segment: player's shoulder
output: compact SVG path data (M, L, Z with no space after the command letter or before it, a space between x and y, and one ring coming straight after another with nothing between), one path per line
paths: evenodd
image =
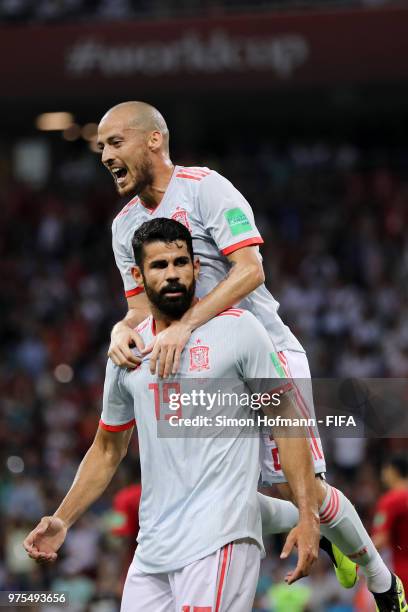
M122 224L127 221L130 217L134 218L134 215L138 209L138 205L140 204L140 197L136 196L130 200L119 212L115 217L113 221L112 228Z
M114 363L112 359L108 356L107 363L105 373L105 391L112 392L110 391L118 390L123 380L123 374L125 371L124 369Z
M187 184L197 184L201 182L208 177L212 175L214 171L207 167L203 166L178 166L175 177L180 181L184 182Z
M260 325L255 316L248 310L236 307L233 307L226 309L214 317L213 321L217 321L220 325L226 325L237 324L242 328L243 326L248 327L252 329Z
M154 334L153 327L154 323L152 315L150 315L136 326L135 331L141 336L144 341L149 340Z
M376 506L376 513L389 512L391 508L394 508L396 503L395 495L395 491L390 490L381 495L377 501Z
M215 318L224 317L242 318L248 311L245 310L240 308L231 307L224 310L218 314Z
M246 341L254 340L259 341L262 339L267 340L268 334L262 324L251 311L244 309L232 307L218 314L215 318L215 320L220 321L222 326L228 327L235 326L237 327L237 333L239 333L240 337L245 336Z
M383 506L392 507L390 506L406 505L408 508L408 489L394 489L396 490L391 490L387 492L380 498L379 503Z

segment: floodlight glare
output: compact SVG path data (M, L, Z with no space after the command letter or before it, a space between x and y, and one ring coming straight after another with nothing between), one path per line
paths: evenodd
M74 122L74 118L72 114L67 112L47 112L49 113L44 113L38 116L36 120L36 125L37 129L44 131L58 131L65 130Z

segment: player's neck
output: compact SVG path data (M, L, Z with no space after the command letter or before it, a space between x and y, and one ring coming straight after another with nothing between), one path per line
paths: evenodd
M164 317L164 316L158 312L157 317L153 311L153 329L156 335L168 328L175 320L176 319L169 319L168 317Z
M156 335L168 328L173 322L181 320L185 313L178 319L172 319L165 315L160 311L152 304L150 304L151 311L153 319L153 331L155 335ZM186 312L200 300L195 296L190 307Z
M147 187L139 196L145 207L154 209L161 203L172 177L174 170L174 166L169 158L162 158L155 169L153 184Z

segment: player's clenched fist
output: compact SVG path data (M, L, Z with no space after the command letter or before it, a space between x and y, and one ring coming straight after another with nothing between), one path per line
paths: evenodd
M54 562L57 558L57 552L65 540L67 528L64 522L60 518L49 516L42 518L39 524L30 533L25 539L23 544L25 549L30 557L37 561L46 562Z

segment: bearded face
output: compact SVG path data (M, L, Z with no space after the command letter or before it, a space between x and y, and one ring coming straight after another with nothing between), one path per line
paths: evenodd
M158 291L148 284L147 278L143 275L146 294L150 302L163 314L172 319L180 319L191 306L194 297L196 284L194 277L188 286L176 280L169 280L165 286Z
M112 175L117 190L120 196L140 194L148 187L153 184L153 165L149 155L149 149L147 143L147 133L135 127L128 127L123 118L114 115L103 120L98 129L98 146L102 156L102 162Z

